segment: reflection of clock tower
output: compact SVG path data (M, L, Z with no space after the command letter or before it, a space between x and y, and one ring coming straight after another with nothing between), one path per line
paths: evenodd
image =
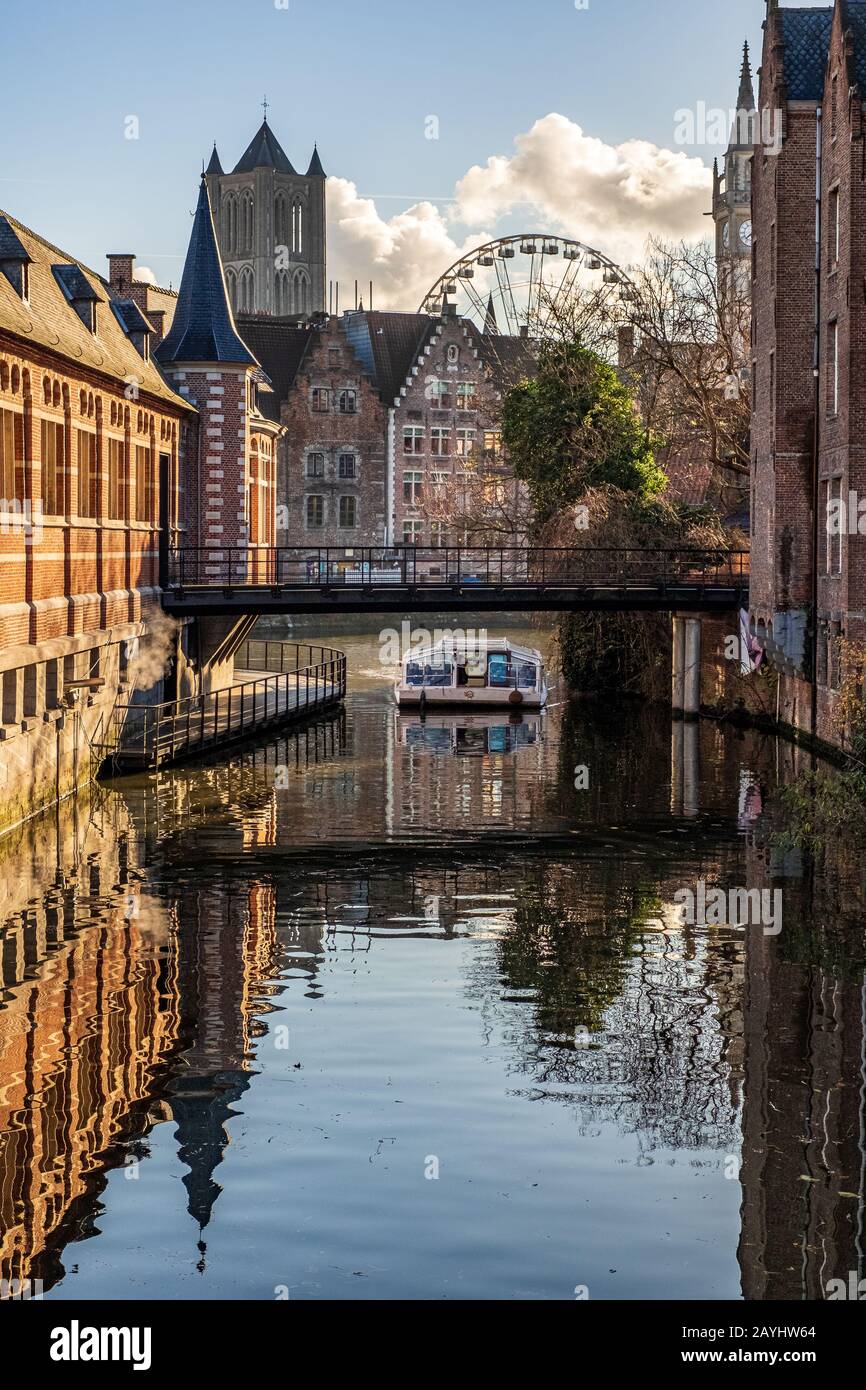
M745 43L736 116L725 158L724 172L720 174L717 160L714 165L713 215L716 225L716 253L720 288L737 287L741 293L748 293L751 281L751 166L757 135L757 114L749 58L749 48Z

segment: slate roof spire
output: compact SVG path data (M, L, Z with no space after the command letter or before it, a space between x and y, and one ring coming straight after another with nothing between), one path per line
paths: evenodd
M489 296L485 317L484 330L484 334L490 336L499 334L498 324L492 291Z
M326 175L317 148L317 144L315 144L313 153L307 173L307 177L326 177Z
M752 112L756 109L755 96L751 70L749 44L745 40L737 106L738 111Z
M256 366L257 362L237 333L226 289L207 188L206 177L202 174L198 202L172 326L155 351L156 358L163 366L187 362L224 362Z
M207 175L215 175L222 176L224 172L218 155L216 143L214 141L213 151L206 170Z
M296 172L265 119L232 173L250 173L261 167L270 168L293 176Z

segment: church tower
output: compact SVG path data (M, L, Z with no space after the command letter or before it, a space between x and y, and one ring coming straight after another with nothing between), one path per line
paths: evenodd
M751 257L752 235L751 208L751 172L758 120L747 42L744 47L736 114L724 163L724 172L720 173L717 160L714 164L713 215L716 226L716 256L720 287L736 286L740 293L748 293L751 282Z
M263 314L303 321L326 308L326 241L325 172L316 148L305 175L297 172L267 123L265 102L265 119L233 171L224 173L215 145L206 176L231 303L236 314Z

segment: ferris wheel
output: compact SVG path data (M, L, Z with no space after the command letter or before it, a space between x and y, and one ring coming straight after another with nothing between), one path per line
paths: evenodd
M578 241L563 237L536 233L505 237L491 241L460 258L438 279L424 299L418 312L441 315L447 306L456 307L457 315L473 320L483 330L516 336L540 336L548 322L555 321L558 309L582 288L614 300L629 297L630 280L621 268L602 253Z

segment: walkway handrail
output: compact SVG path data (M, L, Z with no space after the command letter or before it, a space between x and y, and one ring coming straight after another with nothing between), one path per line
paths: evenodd
M308 544L260 549L237 547L184 548L170 552L168 571L168 589L204 588L284 589L383 588L391 584L419 589L478 584L509 586L524 584L539 588L579 583L585 585L695 582L743 587L749 576L749 551L660 545L654 547L476 546L318 546Z
M255 734L257 729L282 719L333 704L345 698L347 678L347 657L334 648L299 646L298 651L308 651L315 658L306 664L299 663L277 673L265 673L217 690L157 704L116 704L109 746L113 756L153 769L168 761Z

